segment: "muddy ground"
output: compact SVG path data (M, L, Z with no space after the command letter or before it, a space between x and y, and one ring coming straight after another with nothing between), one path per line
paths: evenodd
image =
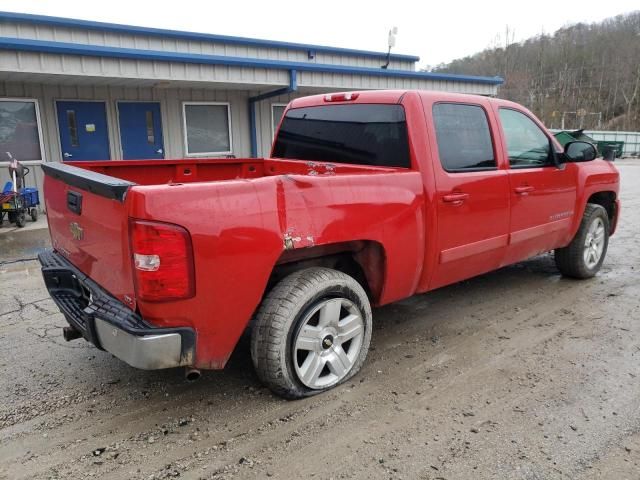
M640 161L621 161L623 217L601 274L588 282L561 279L549 254L478 278L376 310L372 350L362 372L350 382L327 394L295 402L282 400L260 386L252 370L247 346L242 344L225 371L206 373L198 383L186 384L181 371L141 372L80 341L65 343L60 333L65 321L45 292L36 262L0 263L0 479L80 479L234 478L498 479L640 479Z

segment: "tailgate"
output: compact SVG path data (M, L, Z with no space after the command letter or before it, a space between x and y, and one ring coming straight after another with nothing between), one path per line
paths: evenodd
M127 191L134 183L76 167L59 163L42 164L45 175L44 190L46 207L53 248L66 258L81 271L106 290L132 308L135 308L134 298L134 287L129 250L128 233L128 210L126 200Z

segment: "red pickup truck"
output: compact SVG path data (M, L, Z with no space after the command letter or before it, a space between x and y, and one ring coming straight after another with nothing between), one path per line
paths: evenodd
M53 248L39 256L47 289L69 322L63 333L68 340L82 337L133 366L146 369L186 366L190 377L197 377L200 369L222 369L244 331L251 334L251 355L259 378L276 393L293 399L324 391L354 376L365 361L372 333L372 307L441 287L553 250L560 273L573 278L590 278L599 271L619 216L619 174L612 163L596 158L596 151L590 143L572 142L562 148L530 111L514 103L486 97L422 91L369 91L311 96L294 100L288 105L269 158L45 163L45 197Z

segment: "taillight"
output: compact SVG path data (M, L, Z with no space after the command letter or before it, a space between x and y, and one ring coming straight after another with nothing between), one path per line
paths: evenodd
M328 94L324 96L324 101L327 102L350 101L356 100L359 96L359 93L353 92L345 92L347 93L342 93Z
M132 261L138 300L157 302L190 298L195 294L194 268L191 241L188 231L182 227L172 224L131 219L130 224Z

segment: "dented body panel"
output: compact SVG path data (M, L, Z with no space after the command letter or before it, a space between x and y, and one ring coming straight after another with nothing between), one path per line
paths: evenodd
M201 368L217 368L223 365L260 301L274 267L285 250L357 240L368 240L384 245L386 257L392 256L394 262L386 265L384 287L378 302L385 303L407 296L420 272L420 259L423 253L423 210L422 185L418 172L381 172L368 175L334 175L328 176L280 175L251 180L232 180L218 183L213 196L210 185L203 183L181 184L170 188L150 187L133 187L130 193L130 215L135 218L149 218L182 225L190 231L196 258L196 294L194 298L180 302L160 304L137 302L142 316L154 324L165 326L190 325L197 328L197 366ZM203 215L208 215L208 221L203 221ZM384 202L379 196L384 191Z
M355 103L400 103L406 112L411 169L341 164L278 159L202 159L68 163L78 168L132 182L123 199L109 199L84 190L82 214L70 212L65 202L68 194L79 188L49 174L45 179L45 194L54 248L85 274L153 326L161 328L189 327L196 333L194 367L222 369L261 300L277 267L317 256L348 252L362 268L373 303L381 305L470 277L569 243L576 231L589 196L601 191L613 192L617 200L618 176L614 166L601 160L538 172L510 171L496 108L502 104L531 114L515 104L488 98L430 92L362 92ZM146 302L137 297L132 279L129 219L150 220L183 226L191 238L195 269L195 294L191 298L168 302ZM469 102L482 106L487 112L498 168L492 172L450 173L441 169L430 108L438 102ZM524 198L513 195L513 188L521 181L538 182L539 190ZM323 104L322 95L293 100L288 109ZM446 201L445 196L458 192L469 194L462 203ZM83 239L74 239L69 228L71 222L83 229Z

